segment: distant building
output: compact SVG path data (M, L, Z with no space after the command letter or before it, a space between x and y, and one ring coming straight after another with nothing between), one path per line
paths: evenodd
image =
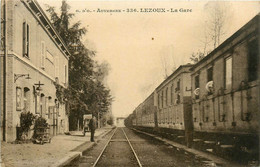
M63 87L68 87L68 68L69 52L61 38L53 27L45 14L37 2L33 0L8 0L0 2L6 6L6 12L1 9L1 15L4 20L6 14L5 22L1 23L1 33L6 41L6 47L2 42L0 59L1 67L1 132L2 140L9 142L16 140L16 127L20 127L20 114L24 111L29 111L36 115L46 118L51 128L51 135L56 135L68 131L68 118L64 104L59 104L56 95L55 83L59 83ZM6 69L6 74L3 73ZM4 52L5 48L7 52ZM5 55L7 59L4 59Z
M125 119L125 117L116 117L116 126L119 127L125 127L124 121Z

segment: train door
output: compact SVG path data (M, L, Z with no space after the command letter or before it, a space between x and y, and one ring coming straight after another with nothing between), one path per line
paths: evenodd
M57 122L58 122L57 119L57 115L55 111L55 106L50 106L49 109L49 115L50 123L49 121L50 125L50 134L54 136L57 135L57 127L58 129Z

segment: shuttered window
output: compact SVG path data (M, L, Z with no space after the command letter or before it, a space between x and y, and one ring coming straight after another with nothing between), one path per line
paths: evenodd
M23 39L22 43L23 49L23 56L29 58L29 25L25 22L23 22Z

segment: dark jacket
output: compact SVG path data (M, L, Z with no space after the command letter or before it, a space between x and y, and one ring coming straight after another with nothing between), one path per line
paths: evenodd
M96 119L95 118L91 118L89 122L89 126L90 130L95 130L96 128Z

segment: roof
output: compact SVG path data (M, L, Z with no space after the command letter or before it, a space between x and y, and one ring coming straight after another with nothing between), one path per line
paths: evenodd
M64 55L67 59L69 58L70 54L68 49L65 43L62 39L59 34L53 26L48 18L41 7L40 6L36 0L30 0L24 1L26 0L21 0L24 4L30 11L34 16L40 23L40 24L47 33L51 38Z
M158 86L155 90L157 89L162 85L167 82L182 69L186 67L189 67L187 68L194 66L191 64L185 64L187 65L182 65L177 68L179 69L177 69L168 77ZM141 107L141 105L142 105L150 98L151 98L152 95L153 97L154 92L155 91L153 91L146 99L135 108L135 110Z
M190 67L190 68L194 65L190 64L185 64L187 65L182 65L178 67L175 71L162 82L155 90L159 89L159 87L160 87L165 83L167 82L175 75L180 71L182 71L180 70L186 67Z
M197 63L193 65L194 66L189 69L192 70L194 69L201 64L209 59L213 56L219 51L229 44L236 38L244 31L250 27L254 22L259 22L258 19L260 19L260 13L258 13L258 14L242 27L231 36L227 39L215 49L201 60Z

